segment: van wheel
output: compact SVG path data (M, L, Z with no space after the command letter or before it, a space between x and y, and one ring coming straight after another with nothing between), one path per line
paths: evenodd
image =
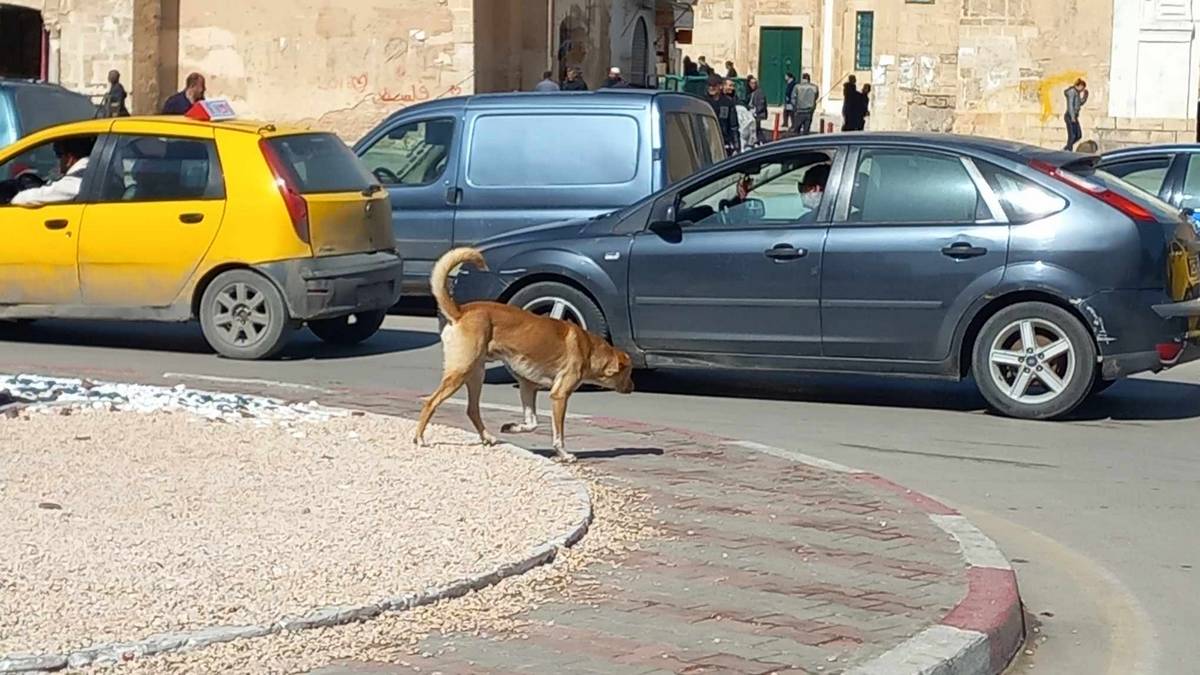
M510 299L508 304L519 307L537 315L564 320L577 325L586 330L604 338L608 339L608 326L601 309L584 293L568 285L555 282L538 282L520 290Z
M374 311L361 312L341 317L307 322L309 329L318 337L325 342L336 345L345 346L356 345L370 338L380 329L387 315L386 309Z
M1058 418L1069 413L1085 400L1092 390L1095 377L1096 348L1088 329L1070 313L1056 306L1037 301L1013 305L1001 310L984 324L973 347L973 373L978 389L993 409L1010 417L1039 420Z
M265 359L277 354L287 342L295 328L281 294L269 280L249 270L232 270L218 275L206 288L200 304L200 320L203 333L210 346L219 354L228 358L247 360Z

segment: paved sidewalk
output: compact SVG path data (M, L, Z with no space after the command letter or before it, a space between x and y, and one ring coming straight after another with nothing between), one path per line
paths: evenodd
M520 617L531 621L519 636L478 637L464 633L431 635L406 665L344 661L316 671L314 675L429 673L604 673L613 675L655 673L933 673L982 675L1000 673L1021 644L1024 628L1015 575L995 545L951 508L876 476L786 450L617 419L575 416L568 420L568 446L584 463L647 494L662 538L648 541L617 565L597 564L587 571L598 585L592 601L564 600L540 606ZM419 392L340 390L316 396L322 404L413 417L420 408ZM312 398L304 392L208 381L187 383L201 389L234 391L285 398ZM550 456L548 423L535 434L503 439ZM444 404L434 422L469 428L461 403ZM482 412L493 431L518 414L490 407Z
M463 673L759 673L924 672L999 673L1019 646L1024 633L1014 574L995 546L950 508L878 477L782 450L687 431L599 417L578 417L568 420L569 448L588 464L648 494L664 539L648 542L619 566L593 570L604 598L589 604L562 602L545 605L523 616L533 622L520 639L487 639L464 635L432 635L407 668L390 664L344 663L317 671L319 675L420 672ZM320 396L322 403L407 416L420 409L415 392L355 392ZM535 435L504 438L544 454L550 453L547 427ZM435 421L470 428L461 404L446 404ZM516 414L489 408L483 415L493 430Z

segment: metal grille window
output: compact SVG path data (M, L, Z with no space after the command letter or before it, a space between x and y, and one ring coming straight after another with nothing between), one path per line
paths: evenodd
M872 66L873 40L873 26L874 12L866 11L859 11L856 18L855 53L855 70L862 71L870 70Z

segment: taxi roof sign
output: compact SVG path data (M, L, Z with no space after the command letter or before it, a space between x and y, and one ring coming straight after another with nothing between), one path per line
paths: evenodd
M215 99L211 100L206 100L196 101L185 115L190 118L202 121L217 121L230 120L236 118L236 114L228 101L224 99Z

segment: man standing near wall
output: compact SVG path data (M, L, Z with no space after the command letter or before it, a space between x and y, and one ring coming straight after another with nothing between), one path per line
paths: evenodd
M534 86L534 91L544 93L560 91L560 85L553 80L553 73L548 70L543 73L543 79Z
M708 82L708 97L718 121L727 155L731 156L740 151L740 126L737 111L737 105L733 98L724 93L724 83L721 78L715 75L710 75Z
M1089 95L1086 82L1078 78L1075 83L1064 91L1067 106L1064 118L1067 130L1067 142L1063 149L1073 151L1075 146L1082 138L1082 131L1079 118L1082 106L1088 101Z
M183 115L187 113L195 102L204 100L206 91L206 82L204 76L198 73L192 73L187 76L185 83L185 89L169 97L163 105L162 114L169 115Z
M820 93L818 87L811 82L811 77L808 73L804 73L800 84L795 86L792 93L791 103L794 110L794 133L803 136L811 133L811 127Z
M785 81L783 121L784 128L790 130L794 128L794 114L795 110L793 96L794 90L797 84L794 74L790 71L786 73Z

